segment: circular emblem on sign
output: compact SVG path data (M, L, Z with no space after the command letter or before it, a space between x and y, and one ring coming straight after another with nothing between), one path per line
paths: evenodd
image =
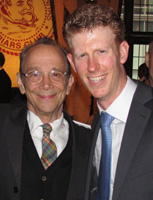
M27 45L32 43L39 38L44 36L48 36L49 37L54 38L54 35L52 21L51 9L50 4L50 0L15 0L0 0L0 25L1 23L0 30L0 51L2 51L5 53L18 56L20 53L22 48Z

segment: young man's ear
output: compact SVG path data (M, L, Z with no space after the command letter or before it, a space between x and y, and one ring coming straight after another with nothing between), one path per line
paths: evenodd
M125 41L123 41L120 45L119 52L120 50L120 63L123 64L127 61L129 49L129 46L127 42Z
M76 70L73 59L72 54L68 53L67 57L69 61L71 66L76 73Z
M17 73L16 76L16 78L18 86L19 89L21 94L25 94L25 88L21 79L21 77L20 73Z
M149 52L146 52L145 55L145 63L148 69L149 67Z

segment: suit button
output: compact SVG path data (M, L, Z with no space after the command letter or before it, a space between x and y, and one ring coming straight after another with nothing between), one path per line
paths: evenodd
M46 176L42 176L42 180L44 183L47 179L47 177Z
M18 188L15 186L13 189L14 193L18 193Z

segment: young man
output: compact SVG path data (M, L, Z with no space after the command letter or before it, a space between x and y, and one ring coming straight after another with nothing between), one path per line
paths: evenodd
M90 154L90 158L88 168L86 189L85 200L93 199L116 200L152 200L153 194L153 153L152 149L153 145L153 96L152 89L141 83L135 83L125 74L124 63L127 61L129 45L124 39L125 28L123 23L114 11L110 8L92 4L88 4L79 8L70 15L66 21L63 28L63 34L70 51L68 58L73 68L79 75L85 86L97 100L99 110L99 114L104 113L111 115L114 119L111 124L112 143L111 146L112 149L109 164L111 165L109 175L110 177L107 183L107 197L102 199L102 187L98 187L104 180L103 176L94 182L91 181L92 169L92 163L97 167L97 177L102 173L100 163L102 155L101 150L104 146L102 142L104 139L101 134L100 117L97 115L94 120L93 127L94 134Z
M1 162L0 169L0 199L5 200L36 200L40 199L51 200L51 199L58 200L72 200L72 196L74 189L76 193L76 198L83 199L87 165L91 135L90 130L75 124L67 113L63 109L63 104L65 96L69 94L73 81L73 77L70 73L70 66L66 56L66 51L53 40L45 37L26 47L22 52L20 58L20 73L17 74L17 81L21 93L26 95L27 99L27 104L4 105L0 105L0 158Z

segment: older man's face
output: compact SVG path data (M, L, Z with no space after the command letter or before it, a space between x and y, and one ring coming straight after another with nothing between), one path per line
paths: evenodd
M27 97L27 103L28 109L35 113L40 119L47 116L49 117L51 116L52 121L60 117L62 112L64 99L65 99L65 96L69 94L73 81L72 75L68 80L68 77L64 75L62 81L54 82L55 81L50 79L49 75L52 70L57 70L63 72L67 72L67 67L66 62L64 56L58 48L52 46L46 45L38 45L29 50L23 63L23 71L24 73L28 73L32 72L36 70L43 73L44 75L43 80L40 82L36 84L31 83L29 79L28 78L23 76L23 80L19 79L18 78L18 83L21 93L25 93Z

